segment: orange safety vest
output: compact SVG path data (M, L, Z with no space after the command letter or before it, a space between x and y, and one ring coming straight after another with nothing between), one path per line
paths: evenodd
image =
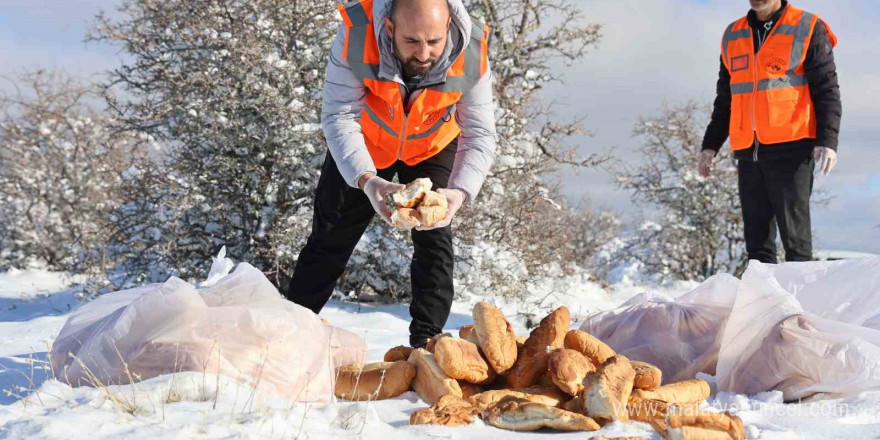
M746 16L731 24L724 33L721 48L723 61L731 76L730 87L732 98L729 134L731 148L735 151L749 148L758 141L763 144L774 144L816 137L816 121L815 112L804 70L804 61L816 24L821 21L826 27L832 46L836 46L837 38L818 16L789 5L755 55L752 32Z
M460 129L455 117L455 107L461 96L472 88L487 70L488 46L488 26L474 22L470 41L466 48L448 69L446 82L425 88L411 105L408 114L404 109L403 84L378 77L380 57L373 25L373 0L360 1L338 6L347 30L343 54L355 76L361 80L365 87L365 106L360 119L360 123L368 151L378 169L388 168L398 159L409 165L414 165L437 154L459 135Z

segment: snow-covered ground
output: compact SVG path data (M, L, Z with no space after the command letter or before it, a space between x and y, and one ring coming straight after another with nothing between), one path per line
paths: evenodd
M75 299L76 288L67 287L77 279L61 274L33 270L0 273L0 410L0 438L20 439L133 438L143 439L218 438L380 439L384 440L417 438L466 439L590 438L601 434L607 437L636 436L659 439L647 425L635 422L608 425L597 433L515 433L498 430L479 421L467 427L451 428L407 425L410 412L426 406L412 391L392 400L363 403L304 404L279 401L255 403L237 383L199 373L182 373L154 378L134 385L109 387L105 389L73 388L51 379L46 365L47 347L79 302ZM750 397L723 393L712 397L706 405L735 411L746 423L748 439L858 439L880 438L880 393L864 393L858 398L783 405L780 393L770 393ZM518 333L525 333L527 320L540 319L545 311L564 305L569 307L575 320L594 312L612 308L645 289L624 281L607 289L583 280L569 280L560 284L536 286L534 298L518 302L491 299L509 316ZM368 343L370 360L380 360L387 348L407 343L409 317L406 305L374 306L332 301L321 314L335 325L360 333ZM470 307L476 298L456 301L446 329L453 330L471 322ZM695 283L677 283L663 289L674 296L688 291Z

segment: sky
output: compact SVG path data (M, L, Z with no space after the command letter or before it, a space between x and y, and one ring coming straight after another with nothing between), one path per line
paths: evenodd
M717 77L720 38L727 24L746 14L749 0L569 0L583 9L585 21L603 24L603 38L596 50L572 66L556 65L566 82L545 87L544 98L558 102L557 113L585 117L584 125L593 135L570 140L584 154L613 150L615 159L635 165L640 141L630 134L639 115L651 115L665 104L674 105L692 99L711 102ZM880 253L880 162L873 154L880 138L880 56L876 42L880 40L880 3L876 0L798 0L793 4L822 16L840 39L835 54L841 86L844 113L841 130L838 167L828 176L817 176L816 187L825 189L833 198L828 206L813 208L813 226L816 236L814 248ZM8 75L22 69L55 68L84 77L93 77L120 64L122 57L113 46L82 42L93 17L99 9L112 10L117 0L4 0L0 17L0 74ZM557 176L568 199L575 204L586 198L591 207L614 209L625 222L646 216L631 200L629 194L615 188L608 173L600 168L577 172L566 168ZM0 79L0 89L8 91L9 83Z

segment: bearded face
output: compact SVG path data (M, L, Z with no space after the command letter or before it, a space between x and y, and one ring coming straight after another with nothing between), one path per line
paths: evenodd
M394 55L398 59L402 66L404 77L409 78L426 74L442 55L447 42L451 21L447 4L443 1L403 2L398 10L394 12L393 19L385 18L385 24L386 30L392 38Z
M412 51L406 51L398 44L395 38L393 44L394 54L400 63L403 71L404 77L409 78L425 75L433 66L438 60L443 48L440 49L440 54L434 55L429 51L423 59Z

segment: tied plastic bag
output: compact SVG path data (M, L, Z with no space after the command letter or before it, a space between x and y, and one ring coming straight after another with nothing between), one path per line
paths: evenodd
M602 340L617 352L633 360L648 362L655 365L662 370L664 384L693 378L698 371L714 375L721 342L722 330L736 298L738 279L726 274L713 276L691 291L677 298L650 293L643 293L632 298L615 310L596 314L588 318L581 327L582 330Z
M222 275L214 278L211 286L201 289L174 277L165 282L107 294L79 308L68 320L53 344L51 361L56 377L75 386L122 384L180 371L192 371L223 375L253 386L259 395L299 401L332 401L336 366L366 361L365 343L353 333L324 324L312 311L283 299L263 273L247 263L240 263L232 274L227 274L226 261L221 255L214 263Z
M778 265L767 265L752 260L743 277L735 304L723 336L717 371L718 389L750 395L771 389L782 391L784 399L790 401L824 393L826 397L853 396L868 389L880 389L880 257L832 262L786 263Z

